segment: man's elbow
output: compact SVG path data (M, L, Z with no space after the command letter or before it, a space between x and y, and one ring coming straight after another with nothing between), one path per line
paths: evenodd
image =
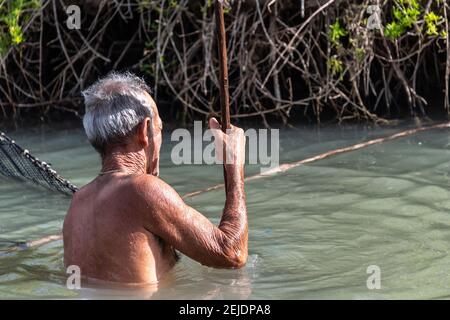
M222 268L233 269L238 269L242 268L246 265L248 254L248 237L247 232L239 237L233 237L229 235L222 238L222 242L220 242L219 250L220 264L222 265L218 266Z
M247 252L238 251L228 255L227 255L225 268L234 269L238 269L242 268L246 265L248 254Z
M231 267L233 269L239 269L243 268L246 264L247 260L247 258L243 259L245 258L237 258L239 259L234 260Z

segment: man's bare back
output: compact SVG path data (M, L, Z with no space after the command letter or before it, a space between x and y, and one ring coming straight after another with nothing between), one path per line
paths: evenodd
M129 74L112 74L96 83L84 93L87 111L83 122L89 141L101 155L102 169L98 177L75 194L65 220L63 230L65 266L79 266L82 278L101 282L127 284L145 284L158 282L177 261L176 250L204 265L221 268L239 268L245 265L248 253L248 227L244 185L245 138L242 128L232 127L227 135L220 130L220 125L213 117L209 122L216 141L216 151L219 155L226 146L227 160L225 167L227 196L220 223L217 227L198 211L187 205L173 188L158 178L160 149L162 141L162 123L156 105L142 80Z
M64 237L65 265L78 265L84 274L97 280L126 283L155 283L177 262L178 256L174 249L163 240L153 234L146 228L145 215L139 212L141 206L135 192L137 188L136 177L117 174L99 177L76 193L73 199L68 213L64 223ZM145 179L158 179L148 175Z

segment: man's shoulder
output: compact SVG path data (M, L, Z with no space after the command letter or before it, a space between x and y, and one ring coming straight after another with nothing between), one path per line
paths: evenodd
M155 191L159 188L164 185L167 185L163 180L156 176L148 174L142 174L144 175L139 175L134 177L131 181L130 183L139 188L141 188L144 190L150 190Z
M145 216L151 215L154 220L151 221L158 221L157 217L168 217L173 210L182 206L184 203L182 199L172 187L161 179L155 176L147 175L142 175L133 179L133 195L131 196L134 200L133 202L137 209L136 211L145 213Z
M152 201L166 200L167 199L178 195L174 189L168 184L158 177L151 175L141 175L133 179L133 186L135 191L137 195L143 197L147 200Z
M74 201L81 201L93 193L92 192L93 187L92 186L92 182L91 182L77 190L73 195L72 199L72 203Z

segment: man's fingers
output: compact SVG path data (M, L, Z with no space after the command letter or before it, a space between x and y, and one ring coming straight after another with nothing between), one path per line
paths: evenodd
M230 9L231 9L231 5L229 0L218 0L220 4L221 3L225 8Z
M217 138L219 138L219 137L223 139L224 138L224 134L221 130L221 126L217 119L213 117L209 121L209 125L213 135Z
M212 130L216 129L220 130L221 129L221 125L219 123L216 118L212 117L209 121L209 125Z

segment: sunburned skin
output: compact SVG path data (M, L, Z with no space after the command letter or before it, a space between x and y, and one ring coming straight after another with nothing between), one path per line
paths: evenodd
M98 283L116 283L134 285L156 283L176 264L178 257L176 250L206 266L221 268L240 268L244 266L248 255L248 229L246 203L244 189L244 158L225 166L227 186L227 196L220 225L215 227L204 215L187 205L173 188L159 178L159 155L162 125L156 106L152 98L148 95L153 111L153 135L148 136L151 118L147 119L141 123L137 132L126 145L117 146L108 151L102 158L102 170L105 174L99 176L76 193L73 198L63 226L64 248L64 262L66 266L75 265L80 267L82 277ZM210 119L210 125L218 142L224 141L227 152L233 154L234 158L245 157L245 138L242 129L233 127L227 135L220 131L220 124L214 119Z

